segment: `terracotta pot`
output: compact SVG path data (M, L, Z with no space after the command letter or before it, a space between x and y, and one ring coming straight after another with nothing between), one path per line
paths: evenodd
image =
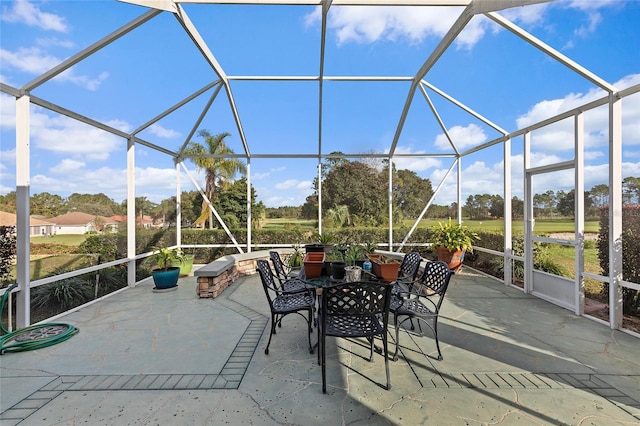
M440 246L436 246L436 252L438 260L442 261L448 264L449 268L454 272L458 272L462 267L465 253L463 250L451 251L448 249Z
M322 269L324 265L325 253L323 252L311 252L306 254L303 261L305 273L306 278L319 278L322 274Z

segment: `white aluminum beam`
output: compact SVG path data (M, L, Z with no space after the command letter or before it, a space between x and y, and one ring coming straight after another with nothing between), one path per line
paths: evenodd
M193 136L196 132L201 123L208 112L211 106L217 97L223 85L218 85L212 94L210 98L204 107L189 133L185 139L179 151L179 157L182 158L184 152L187 147Z
M574 172L575 180L575 205L574 210L575 240L577 244L574 249L575 251L575 288L574 293L575 297L574 302L575 309L574 313L578 315L584 315L585 292L584 283L584 248L585 226L585 188L584 165L585 160L584 149L585 144L584 125L584 112L576 114L574 122L574 134L575 168Z
M561 53L500 15L496 13L490 12L486 16L524 40L528 43L542 51L547 55L555 59L572 70L590 81L599 87L609 92L616 92L616 88L604 80Z
M23 328L30 325L30 217L30 101L29 96L22 96L16 100L16 234L16 277L19 288L16 300L16 322L17 328Z
M622 251L621 247L622 235L622 100L611 93L609 108L609 305L610 309L609 314L610 326L614 329L621 328L623 319L622 304L622 289L620 285L622 278Z
M449 132L441 118L435 106L431 100L423 85L419 85L420 89L432 112L449 143L456 155L459 156L460 154L456 146L449 133Z
M431 54L416 74L409 90L393 140L389 152L391 156L394 153L400 137L409 110L417 87L419 83L451 44L453 43L455 39L473 17L472 9L469 5L457 19Z
M454 161L449 168L444 176L441 180L434 192L432 196L425 206L420 214L415 221L412 227L406 235L399 247L397 251L400 252L417 227L429 208L432 203L435 199L438 194L457 163L458 162Z
M183 161L178 164L180 164L192 182L203 198L205 202L211 210L222 227L235 246L239 253L244 253L241 247L217 211L214 207L212 203L208 198L204 191L197 182L185 165Z
M135 185L135 139L131 136L128 140L127 153L127 257L128 261L127 266L127 283L129 287L135 286L136 278L136 230Z
M216 85L220 83L220 80L216 80L200 89L189 96L163 112L158 115L136 129L131 133L135 135L170 114L199 96Z
M107 45L118 39L134 29L145 23L162 12L156 10L152 10L145 13L136 19L121 27L107 36L89 46L38 77L20 88L23 91L30 91L65 71Z

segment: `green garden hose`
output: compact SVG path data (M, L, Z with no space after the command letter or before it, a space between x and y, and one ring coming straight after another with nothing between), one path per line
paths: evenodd
M0 355L10 352L17 352L33 350L48 347L65 341L80 331L76 327L70 324L62 323L46 323L33 325L11 332L6 329L0 321L0 328L4 335L0 336ZM0 302L0 314L3 312L6 301L10 293L18 284L14 284L7 289Z

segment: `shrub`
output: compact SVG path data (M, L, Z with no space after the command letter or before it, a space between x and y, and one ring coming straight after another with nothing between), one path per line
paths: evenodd
M8 280L16 253L16 241L15 226L0 226L0 283L4 283Z
M621 237L621 241L617 244L622 250L622 274L623 280L636 283L640 283L640 206L636 205L624 205L622 209L622 215L623 231ZM604 276L609 275L609 211L607 207L600 210L600 231L597 242L601 271ZM640 309L640 292L627 288L622 288L623 300L623 311L630 312ZM609 289L608 283L603 283L602 290L602 295L608 297Z
M31 304L34 309L48 309L60 312L67 310L85 303L92 298L92 286L90 282L80 277L74 277L43 285L32 289L31 294Z

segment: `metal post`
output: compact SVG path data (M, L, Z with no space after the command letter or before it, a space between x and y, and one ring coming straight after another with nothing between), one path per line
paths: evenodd
M392 191L393 185L392 176L393 162L391 158L389 158L388 177L388 198L389 220L389 246L388 250L393 252L393 212L392 210L393 206Z
M622 109L621 101L615 93L610 94L609 113L609 184L610 191L609 216L609 287L610 325L615 330L621 327L623 318L622 305L622 291L620 284L622 277Z
M128 261L127 266L128 268L127 283L130 287L134 286L136 281L136 263L135 259L136 251L135 239L136 235L136 230L135 189L135 140L133 136L128 139L127 156L127 184L128 188L127 197L127 255Z
M180 165L177 161L175 165L176 169L176 242L177 246L181 248L182 244L181 231L181 225L182 221L181 216L181 178Z
M584 113L578 113L575 117L575 186L575 236L576 246L574 247L575 253L575 314L580 315L584 315L584 304L585 300L584 285L584 247L585 225L585 196L584 191L585 187L584 168Z
M504 250L504 255L503 259L504 265L504 284L508 285L512 284L512 261L513 250L512 235L512 188L511 175L512 171L511 162L511 138L504 141L503 152L504 161L503 174L503 178L504 186L503 190L504 200Z
M252 207L251 209L252 202L251 179L251 171L250 173L251 165L251 161L249 156L247 159L247 203L246 207L247 211L247 251L249 254L252 250L252 232L251 234L252 226Z
M17 293L16 322L17 328L23 328L30 325L30 225L29 220L30 214L30 95L24 95L16 99L16 220L17 244L16 261L16 276L20 291Z
M531 154L530 156L531 132L526 132L523 136L524 140L523 153L523 165L525 181L524 196L524 221L525 225L524 236L524 283L523 288L525 293L531 293L533 286L533 242L532 242L534 226L534 216L532 186L532 176L529 171Z

